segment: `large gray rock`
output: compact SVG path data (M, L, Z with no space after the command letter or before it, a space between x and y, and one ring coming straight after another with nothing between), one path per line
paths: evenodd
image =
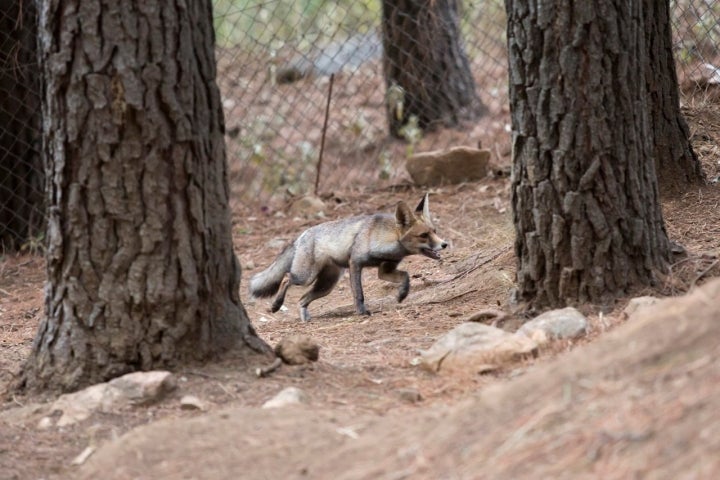
M585 316L575 308L571 307L562 309L558 309L546 312L523 324L517 333L536 340L540 338L546 338L550 340L573 338L577 338L586 334L588 329L588 322Z
M445 184L455 184L470 181L481 180L487 176L489 168L490 151L461 146L445 150L418 153L407 159L406 168L416 185L433 186Z
M262 406L263 409L274 408L279 408L291 405L305 403L307 402L307 397L303 390L294 387L287 387L272 398L266 401Z
M531 339L525 336L512 334L498 328L478 323L467 322L457 326L442 337L429 349L422 354L420 363L423 368L435 372L460 371L478 373L494 370L504 365L512 363L537 353L537 344Z
M55 425L59 427L73 424L88 419L95 411L108 412L129 405L146 404L160 399L166 392L170 391L176 387L173 375L166 371L150 371L148 372L134 372L115 379L109 382L93 385L77 392L62 395L51 405L51 411L59 411L63 413Z
M623 310L623 314L627 320L638 312L658 303L661 300L652 296L642 296L631 299Z
M164 394L175 389L176 385L175 378L171 372L157 370L159 371L136 372L130 373L114 379L108 382L110 386L118 390L123 401L133 404L143 404L155 402L164 396Z

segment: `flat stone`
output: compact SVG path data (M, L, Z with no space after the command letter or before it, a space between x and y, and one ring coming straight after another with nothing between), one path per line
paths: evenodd
M422 354L420 363L422 367L433 372L448 371L464 371L478 373L490 371L537 354L537 344L528 337L515 335L494 327L479 323L466 322L457 326L442 337L426 351Z
M206 410L206 404L201 400L197 397L192 395L184 395L180 401L180 405L181 409L186 410Z
M661 300L652 296L642 296L631 299L623 310L623 314L626 319L630 318L635 314L659 302Z
M114 379L109 382L93 385L77 392L62 395L51 405L51 411L61 411L62 415L55 426L60 427L73 424L88 419L95 411L108 412L129 405L146 404L159 400L165 393L175 388L174 376L169 372L165 371L151 371L149 372L134 372Z
M549 340L565 339L569 338L571 339L583 336L587 333L588 327L588 322L585 316L575 308L571 307L562 309L558 309L546 312L523 324L520 328L517 333L533 339L535 331L543 331Z
M306 394L301 390L295 387L287 387L272 398L265 402L262 406L263 409L274 408L279 408L291 405L305 403L307 402Z
M167 371L149 371L145 372L133 372L114 379L109 382L109 385L119 390L126 401L135 404L140 404L151 403L160 399L168 392L176 389L176 383L173 374Z
M406 160L406 168L415 184L423 186L436 186L446 184L456 184L465 182L481 180L487 176L489 169L490 150L461 146L445 150L417 153Z

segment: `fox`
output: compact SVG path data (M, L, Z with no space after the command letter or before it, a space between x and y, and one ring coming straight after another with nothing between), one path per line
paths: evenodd
M276 295L269 310L277 312L284 304L286 293L291 285L304 286L313 285L299 300L299 320L306 322L311 319L308 309L310 303L329 294L334 288L345 270L349 269L351 290L353 295L355 311L361 315L371 315L365 304L362 282L362 269L370 267L378 267L378 278L398 285L397 300L400 304L409 294L410 280L407 272L396 267L407 256L420 254L435 260L441 260L440 251L448 247L448 243L437 235L429 210L429 196L426 192L413 212L404 201L397 202L394 214L382 213L355 216L343 219L321 223L307 229L285 248L267 269L252 276L249 282L249 291L253 298L265 298Z

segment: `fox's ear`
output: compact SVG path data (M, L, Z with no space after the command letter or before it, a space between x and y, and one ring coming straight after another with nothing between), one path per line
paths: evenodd
M404 229L408 228L415 222L415 218L412 212L405 202L401 201L397 205L395 215L398 226Z
M428 224L432 225L432 220L430 215L429 206L429 195L430 194L426 193L421 200L416 208L415 213L423 218Z

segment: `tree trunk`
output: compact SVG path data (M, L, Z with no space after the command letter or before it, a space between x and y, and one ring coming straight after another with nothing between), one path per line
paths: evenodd
M512 192L513 218L517 233L515 248L518 261L518 299L531 308L553 307L576 302L608 303L636 286L652 284L656 272L666 268L670 253L659 202L649 114L651 109L645 83L648 53L641 1L620 2L590 0L577 9L570 1L543 3L544 9L522 0L507 0L510 91L513 138L513 169Z
M450 127L459 125L464 121L473 121L484 113L485 109L478 96L468 60L463 48L459 25L457 0L383 0L383 68L388 93L387 112L388 124L393 135L401 137L401 129L414 115L420 128L431 129L439 125Z
M676 70L672 48L672 33L668 0L643 0L645 14L644 18L648 39L648 51L646 68L646 86L649 97L651 130L654 135L654 153L661 194L686 191L689 184L703 184L704 175L699 161L689 142L689 129L680 111L679 104L679 90Z
M73 389L132 371L162 367L190 359L204 359L232 348L269 349L256 335L239 298L240 267L233 252L224 139L224 123L217 84L210 0L121 2L88 0L52 0L43 3L40 21L40 38L46 83L44 94L44 146L47 159L49 216L47 264L46 317L41 323L22 379L25 387Z
M35 5L32 1L0 0L0 251L16 249L40 240L44 228L43 189L44 178L40 150L40 77L36 51L36 37L37 31Z

